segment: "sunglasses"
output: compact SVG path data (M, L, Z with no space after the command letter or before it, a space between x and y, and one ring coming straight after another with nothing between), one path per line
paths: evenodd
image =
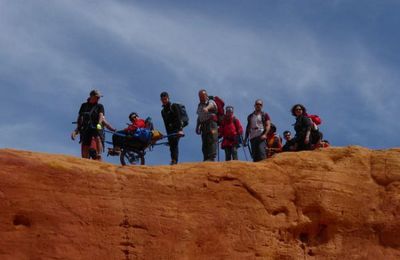
M258 106L262 106L262 104L261 103L257 103L254 105Z
M302 111L302 108L297 108L294 110L298 111Z

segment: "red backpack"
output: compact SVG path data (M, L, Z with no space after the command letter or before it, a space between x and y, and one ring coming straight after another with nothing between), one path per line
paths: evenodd
M314 115L307 115L312 121L314 123L317 125L320 125L322 123L322 119L317 115L313 114Z
M224 115L224 107L225 103L224 102L220 97L216 96L209 96L209 99L213 100L216 103L217 107L216 116L217 114L217 124L220 125L223 119Z

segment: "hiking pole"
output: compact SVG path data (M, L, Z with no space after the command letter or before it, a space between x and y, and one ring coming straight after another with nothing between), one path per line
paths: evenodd
M219 150L219 139L217 139L217 144L216 142L217 148L217 157L218 163L220 161Z
M251 149L251 145L249 140L248 139L246 144L248 148L251 158L253 158L253 154Z
M246 144L244 143L243 138L240 134L239 139L242 144L243 151L245 156L246 161L248 161L248 159L245 149Z

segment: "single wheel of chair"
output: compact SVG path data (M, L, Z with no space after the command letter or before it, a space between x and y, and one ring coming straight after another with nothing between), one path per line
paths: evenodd
M137 165L135 164L145 165L145 160L144 155L143 153L139 153L135 151L124 149L121 151L120 158L121 165Z

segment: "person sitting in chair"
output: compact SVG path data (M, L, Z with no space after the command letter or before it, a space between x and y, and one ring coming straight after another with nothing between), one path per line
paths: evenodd
M128 117L131 122L125 129L118 131L112 136L113 144L113 148L109 149L109 155L119 155L121 146L123 145L127 138L132 136L136 131L139 128L145 128L146 126L145 119L144 121L141 117L140 119L138 115L136 112L131 112Z

